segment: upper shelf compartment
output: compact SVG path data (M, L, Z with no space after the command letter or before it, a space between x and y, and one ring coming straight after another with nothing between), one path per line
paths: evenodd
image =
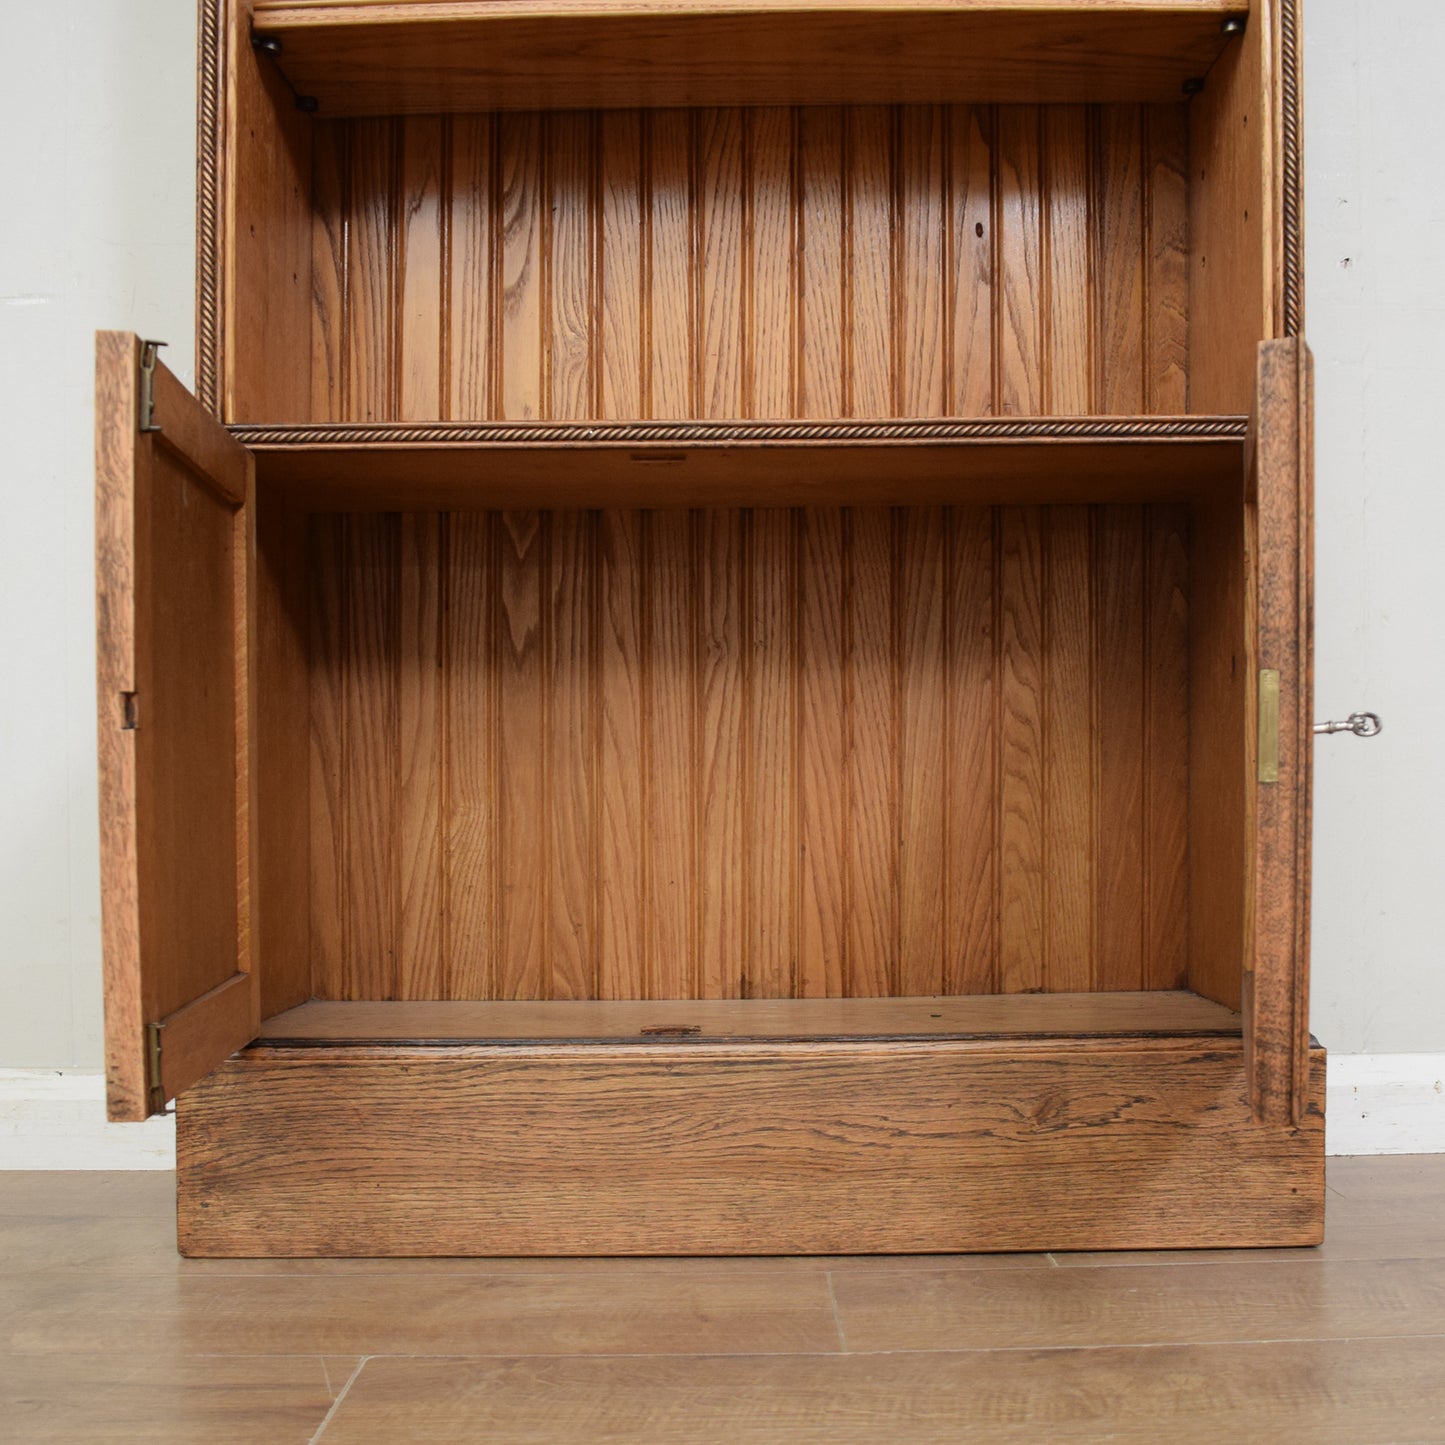
M806 105L974 102L1173 101L1212 65L1249 9L1247 0L898 0L681 0L666 5L617 0L257 0L252 33L272 50L293 89L327 116L727 105Z

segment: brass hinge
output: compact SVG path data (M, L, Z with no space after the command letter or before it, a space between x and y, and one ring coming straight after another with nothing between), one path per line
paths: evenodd
M1258 704L1257 777L1260 783L1277 783L1279 775L1280 713L1280 672L1273 669L1262 669L1259 674Z
M154 380L159 348L168 345L163 341L144 340L142 344L142 355L140 371L139 430L143 433L159 432L162 428L154 422L155 401L154 396Z
M163 1089L161 1058L161 1040L162 1024L150 1022L147 1026L147 1078L149 1089L155 1093L161 1093Z

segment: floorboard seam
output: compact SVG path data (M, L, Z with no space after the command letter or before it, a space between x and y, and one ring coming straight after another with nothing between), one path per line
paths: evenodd
M309 1445L318 1445L329 1425L346 1398L350 1390L371 1356L363 1356L358 1362L339 1394L335 1398L310 1440Z

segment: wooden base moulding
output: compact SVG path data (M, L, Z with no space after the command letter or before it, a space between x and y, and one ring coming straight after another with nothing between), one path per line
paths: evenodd
M189 1256L504 1256L963 1252L1311 1245L1323 1238L1323 1049L1312 1049L1307 1111L1298 1126L1261 1125L1251 1118L1239 1039L1138 1039L711 1044L251 1047L177 1101L180 1250Z

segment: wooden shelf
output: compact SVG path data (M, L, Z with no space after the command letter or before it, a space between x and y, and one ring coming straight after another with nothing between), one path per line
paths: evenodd
M1238 1013L1182 990L1120 993L980 995L958 997L776 1000L469 1002L308 1002L263 1022L259 1044L554 1042L561 1040L616 1043L942 1039L1049 1038L1208 1035L1237 1037L1242 1029Z
M1175 101L1186 81L1203 76L1228 42L1222 22L1249 13L1246 0L1102 0L1063 7L1054 0L830 0L699 0L649 5L635 0L493 0L489 3L366 3L362 0L264 0L253 7L254 32L280 43L279 65L298 94L313 97L324 116L522 109L576 109L659 106L976 102Z
M1235 493L1242 487L1246 418L1198 417L937 419L821 422L671 422L390 425L237 426L231 432L258 456L258 477L282 489L291 505L308 510L400 511L430 509L919 505L1178 501Z

